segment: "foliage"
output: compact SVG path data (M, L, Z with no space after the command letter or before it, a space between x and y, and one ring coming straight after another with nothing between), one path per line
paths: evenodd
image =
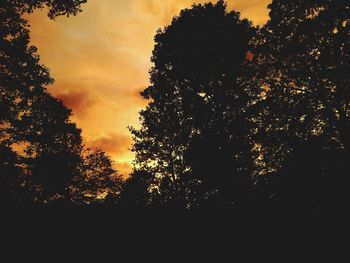
M278 183L274 189L281 194L276 198L281 202L295 201L294 205L300 206L308 204L310 208L325 206L330 207L321 197L327 192L331 193L328 197L334 203L342 201L337 192L341 189L346 177L346 169L338 169L344 166L344 161L349 159L350 120L349 109L349 75L350 71L349 62L350 41L349 12L350 4L346 1L294 1L274 0L270 6L270 21L263 27L255 41L255 56L256 70L258 77L253 84L265 88L267 92L259 104L260 109L255 117L260 126L257 139L261 145L268 172L275 171L280 178L276 177L278 182L285 177L283 191Z
M123 186L123 181L121 177L113 167L113 164L108 156L103 151L96 149L86 149L83 154L83 160L79 168L80 169L79 176L77 176L71 186L72 198L73 202L79 205L97 205L106 204L106 202L111 202L115 203L118 201L121 190Z
M0 64L1 68L0 75L0 118L1 176L3 181L2 186L6 187L5 193L19 193L15 198L18 202L46 204L69 199L68 186L73 178L79 174L82 146L81 131L70 120L71 111L64 106L62 102L51 96L45 88L53 82L47 68L40 64L36 47L30 45L29 27L27 20L22 17L24 13L32 12L36 8L48 7L50 18L60 15L76 14L79 10L80 3L86 1L13 1L5 0L0 3L0 33L1 37Z
M130 128L134 141L133 150L136 154L135 169L125 182L113 167L113 163L102 150L83 148L80 129L70 120L71 112L58 100L50 95L46 89L53 81L47 68L40 63L36 48L30 45L29 26L23 15L45 7L51 20L60 15L74 15L80 12L84 0L69 1L47 0L5 0L0 3L0 201L2 205L24 204L55 205L72 204L78 206L114 206L122 208L175 208L186 209L209 208L261 209L265 212L276 211L316 213L348 206L347 176L350 157L350 2L343 0L273 0L270 6L270 20L262 28L254 27L237 12L227 11L225 2L199 4L183 10L172 21L170 25L157 31L152 58L154 65L150 71L150 86L140 94L150 103L140 114L141 129Z
M246 76L246 58L249 47L248 42L255 32L249 21L241 20L237 12L227 12L225 3L220 1L216 4L193 5L191 9L182 10L178 17L174 18L171 25L157 32L152 59L154 66L150 72L151 86L142 92L143 97L151 100L146 109L141 112L142 129L138 130L132 129L135 141L134 148L137 164L143 169L159 177L164 177L160 180L160 185L168 185L168 190L161 188L165 200L182 200L184 206L192 206L187 193L195 189L185 184L206 184L210 187L196 197L205 200L209 192L226 191L228 195L235 191L235 184L249 175L250 152L252 147L249 137L249 120L244 118L244 110L250 99L249 95L242 85ZM212 184L219 176L228 182L226 190L217 184ZM166 191L172 196L165 196Z

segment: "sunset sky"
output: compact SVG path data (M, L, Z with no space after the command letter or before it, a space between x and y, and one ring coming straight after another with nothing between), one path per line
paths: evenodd
M49 87L49 91L64 102L66 106L73 109L73 119L82 130L85 144L103 149L113 158L119 171L125 175L130 171L133 154L127 149L131 147L132 140L127 126L138 126L138 112L148 103L139 96L139 92L148 85L148 71L152 65L150 59L153 47L153 38L158 28L163 27L169 24L173 16L178 14L181 9L188 7L193 3L203 3L208 1L182 0L88 0L87 4L83 5L83 12L75 17L60 17L53 21L48 20L45 11L38 11L30 16L31 33L32 43L38 47L41 58L41 62L51 70L51 74L55 79L55 84ZM241 12L242 17L251 19L255 24L264 24L268 17L267 6L271 0L228 0L229 9L233 8Z

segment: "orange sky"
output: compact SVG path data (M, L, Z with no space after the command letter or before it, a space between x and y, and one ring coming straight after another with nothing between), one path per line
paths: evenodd
M193 2L202 3L208 1L182 0L88 0L87 4L83 5L83 12L75 17L60 17L51 22L43 11L36 11L30 18L32 43L38 47L42 63L51 69L51 74L55 79L55 84L48 88L50 92L64 101L65 105L73 110L73 119L83 131L83 137L87 145L101 148L109 154L116 163L117 169L125 175L130 171L133 155L128 149L131 145L131 136L126 126L138 126L138 113L147 103L137 94L148 85L148 71L151 66L150 59L153 46L153 38L157 29L170 23L172 17L178 14L182 8L190 7ZM266 7L271 0L228 0L228 6L241 12L242 17L249 18L256 24L262 24L267 20L268 14Z

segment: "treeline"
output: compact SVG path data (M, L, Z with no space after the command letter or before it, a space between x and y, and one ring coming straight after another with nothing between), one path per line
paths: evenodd
M154 65L150 72L150 86L140 94L150 102L144 111L140 111L141 129L130 128L134 141L133 150L136 154L135 167L129 179L124 182L114 169L110 160L103 151L84 149L81 138L81 132L69 119L71 112L47 92L45 87L52 82L48 69L41 65L35 47L29 46L29 32L27 22L22 15L45 6L49 8L49 17L77 14L83 1L6 1L0 4L1 35L0 134L0 174L1 200L2 204L71 205L97 205L133 208L179 208L183 209L220 208L251 210L302 212L319 212L337 208L345 209L349 199L347 188L348 164L350 160L350 2L343 0L273 0L270 6L270 20L262 27L254 27L250 21L240 18L239 12L227 11L225 1L194 6L184 10L166 27L157 32L152 58Z

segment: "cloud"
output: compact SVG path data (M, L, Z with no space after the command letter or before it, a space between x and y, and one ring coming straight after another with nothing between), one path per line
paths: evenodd
M121 155L127 151L131 147L132 141L131 137L130 136L115 134L110 134L103 137L98 138L87 143L89 144L87 145L97 148L101 149L107 153L107 154L115 156L116 155Z
M125 178L127 178L130 174L133 168L131 164L128 162L123 162L121 163L116 163L115 162L114 167L118 172L118 174L122 175Z
M131 164L134 157L133 153L129 150L132 144L132 140L129 135L113 134L109 134L87 142L88 147L96 148L100 149L104 151L111 157L114 162L114 167L118 172L119 174L123 175L124 179L128 177L132 170L132 166Z
M203 4L208 2L208 0L169 0L165 1L153 0L132 0L134 9L139 10L140 14L144 14L143 17L150 18L153 23L158 23L159 26L162 27L169 23L174 15L178 15L181 9L188 8L194 3L197 4ZM267 6L272 0L226 0L229 10L233 9L239 11L244 18L248 18L256 24L261 25L267 21L268 17ZM216 2L216 0L213 0L209 2ZM146 19L147 22L150 19Z
M89 93L82 91L70 91L66 93L60 93L56 95L57 98L63 101L64 105L69 108L73 110L73 115L75 115L78 117L82 117L86 116L86 114L89 108L94 105L95 102L91 97Z
M244 0L229 0L228 2L228 6L230 9L234 9L239 11L241 13L242 17L247 18L254 22L254 24L258 25L262 26L261 25L265 24L268 19L268 11L267 6L273 1L271 0L252 0L248 1Z

